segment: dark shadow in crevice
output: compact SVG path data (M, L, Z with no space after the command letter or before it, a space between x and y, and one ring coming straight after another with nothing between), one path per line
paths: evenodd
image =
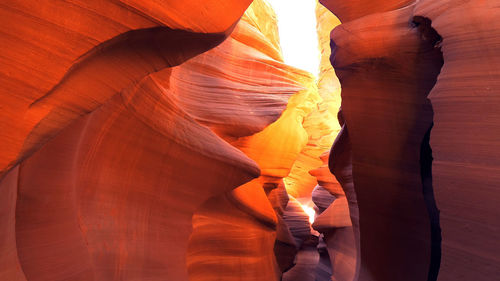
M441 257L441 231L439 217L439 210L437 207L434 195L432 180L432 163L433 159L432 154L432 150L430 146L430 135L433 125L431 125L424 137L421 144L420 157L421 178L422 180L424 200L428 211L431 230L431 256L428 277L428 281L436 281L439 273Z
M432 122L421 142L420 153L420 169L424 200L427 208L430 223L431 253L428 277L427 281L436 281L439 273L441 260L441 241L442 241L438 207L435 200L432 179L432 149L430 145L430 136L433 125ZM433 30L431 20L427 18L419 16L414 16L412 22L413 27L418 28L422 40L428 42L434 52L438 51L440 55L438 63L442 66L444 62L441 50L440 50L442 38L434 28ZM439 71L432 82L435 87ZM428 100L430 111L433 114L432 106Z

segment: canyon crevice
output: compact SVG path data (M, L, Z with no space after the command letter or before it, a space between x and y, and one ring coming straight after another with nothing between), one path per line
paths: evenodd
M320 63L317 75L287 64L281 46L278 14L266 0L243 1L103 0L42 1L10 0L0 4L0 109L0 281L97 281L120 280L230 281L493 281L500 276L499 206L500 166L500 98L500 3L496 0L459 0L314 1Z

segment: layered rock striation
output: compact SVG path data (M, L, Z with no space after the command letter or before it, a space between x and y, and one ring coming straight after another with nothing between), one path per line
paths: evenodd
M491 280L500 275L500 243L497 238L500 228L500 222L496 219L500 200L498 193L500 182L497 172L500 168L498 146L500 136L496 127L500 119L498 110L500 87L500 50L498 36L500 28L495 19L500 16L500 8L497 1L443 1L438 5L432 1L420 1L416 6L415 15L427 18L432 21L432 26L443 38L441 48L445 60L435 86L429 95L434 111L434 124L430 136L430 145L434 159L432 167L432 178L436 203L440 211L440 223L442 231L442 253L441 266L438 280L454 280L458 278L476 280Z
M349 200L351 190L356 197L359 210L359 218L352 216L353 223L358 222L360 234L360 257L359 280L454 280L459 279L490 280L499 274L497 251L500 244L493 237L499 226L491 215L497 211L498 196L493 195L496 179L490 173L498 168L495 146L498 142L496 131L491 129L497 118L493 109L498 91L498 44L495 38L499 27L489 21L500 14L495 1L347 1L320 1L344 22L333 30L331 36L332 55L331 61L342 84L342 117L346 121L330 156L330 168L340 181ZM349 166L353 184L343 184L339 176L341 169L348 172Z
M39 148L62 129L81 116L94 110L120 91L137 83L146 75L164 68L177 65L196 55L206 51L220 43L229 34L234 23L243 13L251 1L224 1L194 2L186 5L171 0L161 4L154 1L124 1L120 2L78 1L59 3L51 1L40 1L33 3L26 1L8 1L1 6L2 22L5 32L2 36L1 79L3 85L1 95L4 110L1 116L1 150L0 169L2 175Z
M342 187L350 187L350 182L345 180L350 176L344 174L339 170L335 170L339 183L329 171L328 166L329 153L325 152L322 156L323 166L309 172L318 179L318 184L312 195L313 200L318 208L319 213L312 225L313 228L323 235L323 239L326 244L332 271L331 280L357 280L359 260L359 227L357 223L357 204L355 194L343 190ZM342 151L337 140L334 145L334 151ZM349 197L345 197L348 192Z
M242 15L250 2L195 2L191 3L121 2L28 3L23 1L1 5L3 25L8 27L3 35L2 77L5 86L1 96L5 110L1 115L1 181L0 280L210 280L243 280L279 280L281 273L294 264L283 252L296 250L296 245L280 210L286 210L285 189L280 180L287 176L296 158L309 139L301 123L320 100L309 74L283 64L275 22L268 19L275 17L266 2L257 1ZM286 247L276 247L280 240Z
M318 42L320 53L320 65L319 74L315 83L318 93L322 100L318 103L316 108L304 119L303 127L307 132L309 137L308 142L297 158L288 177L284 179L289 194L297 198L310 199L311 193L317 182L315 177L310 175L309 171L320 167L322 164L320 157L324 151L329 150L340 129L336 116L340 105L340 84L329 61L330 54L329 39L330 32L336 25L340 24L339 20L325 8L318 4L316 8Z

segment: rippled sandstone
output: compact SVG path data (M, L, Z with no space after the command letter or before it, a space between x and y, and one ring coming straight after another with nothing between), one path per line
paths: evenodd
M286 175L307 140L301 121L319 99L316 92L308 90L311 77L306 73L283 64L274 27L257 17L270 16L263 2L256 1L254 13L249 12L235 25L249 2L209 2L181 5L177 3L136 2L124 3L77 3L58 5L43 2L30 6L18 3L1 7L7 21L24 21L25 25L15 25L4 35L15 48L5 48L5 57L22 62L2 69L7 87L1 99L10 109L2 113L2 191L0 245L0 280L164 280L165 276L177 280L196 280L196 257L207 247L216 246L215 250L201 256L204 263L225 250L217 244L203 242L212 235L213 227L203 228L207 212L216 213L226 224L213 235L223 239L232 254L231 247L249 245L239 262L251 262L255 256L262 259L249 278L270 280L279 277L275 251L277 216L267 195ZM219 279L225 270L215 270L205 263L202 270L204 278L210 270ZM289 136L290 142L282 144L276 135ZM265 144L274 137L277 146L266 148ZM291 241L286 235L280 234L279 240ZM248 155L261 162L261 169ZM25 117L19 122L12 120L20 115ZM226 265L237 265L232 257ZM235 276L243 276L239 265ZM73 21L67 21L67 15L74 15ZM237 237L245 235L246 243ZM26 41L12 34L23 35Z
M345 118L344 135L351 147L353 185L359 208L361 263L359 280L454 280L459 279L490 280L499 274L498 255L494 254L500 245L493 237L499 226L491 215L497 211L498 196L492 196L497 180L490 172L498 169L496 150L492 146L498 142L498 134L491 128L498 118L492 107L497 103L494 94L498 92L498 43L495 35L499 29L492 19L500 14L495 1L346 1L321 1L344 22L332 31L332 61L342 85L342 111ZM344 157L333 148L329 167L335 174L336 157Z

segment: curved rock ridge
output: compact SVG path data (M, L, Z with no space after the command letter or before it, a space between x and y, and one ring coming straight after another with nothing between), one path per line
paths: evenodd
M172 75L168 81L170 89L176 89L173 95L193 118L211 129L256 162L261 170L261 176L225 194L212 198L206 207L200 208L193 217L193 233L189 242L188 267L190 280L272 280L279 280L282 273L292 267L297 247L288 224L284 217L288 204L288 198L282 179L288 175L297 157L308 141L308 135L303 126L304 119L317 105L321 99L316 91L314 78L308 73L283 64L280 48L276 46L276 33L263 25L263 17L267 17L274 12L263 13L258 10L271 7L255 0L235 28L230 38L216 48L172 70ZM200 91L210 98L200 105L195 103ZM305 213L300 208L305 220L309 232L309 226ZM248 76L248 67L252 67L252 76ZM257 241L260 246L251 245ZM194 83L196 92L191 88ZM213 104L207 106L208 100Z
M395 10L406 6L411 4L415 2L415 0L376 0L372 1L364 0L353 0L349 1L335 0L319 0L320 3L333 13L343 22L348 22L362 17L367 15Z
M259 164L261 171L261 177L233 191L232 196L239 206L243 208L264 222L272 225L276 225L276 217L263 188L265 184L275 186L285 177L289 174L292 167L299 154L307 143L308 137L307 133L302 125L304 119L316 105L320 98L314 88L310 87L309 89L300 91L289 99L287 107L278 120L267 127L262 131L254 135L240 138L231 143Z
M331 62L342 84L342 116L345 120L345 135L351 148L343 152L352 155L352 174L359 215L360 251L359 280L426 280L436 267L434 240L438 238L430 233L436 231L429 214L431 206L428 199L422 176L420 151L424 137L432 123L432 110L427 95L433 86L442 65L442 54L437 46L440 37L425 20L413 18L414 5L383 13L375 13L342 24L335 28L331 34L332 46ZM335 165L335 157L343 157L333 149L331 163Z
M313 195L313 202L318 206L319 212L312 226L317 231L321 233L327 249L331 266L331 280L342 280L351 281L357 279L357 270L359 262L359 236L356 216L357 210L355 196L349 196L348 198L342 189L343 186L348 194L349 181L344 180L349 177L340 169L334 171L342 186L341 186L330 172L327 165L330 153L327 150L322 156L323 166L309 172L318 179L318 184ZM338 145L338 139L342 137L340 135L335 142L333 151L341 151L343 148ZM341 163L343 167L348 165L345 163Z
M442 255L438 281L449 281L458 279L483 281L492 280L500 276L500 242L497 237L500 232L500 223L498 216L500 203L499 188L500 153L498 149L500 138L497 125L500 119L499 111L500 75L500 26L497 20L500 16L499 1L422 1L417 2L414 14L432 20L432 26L443 38L441 46L444 59L444 64L435 86L429 95L434 111L434 124L430 136L430 144L434 159L432 167L432 179L437 205L440 211L440 223L442 231Z
M21 66L2 69L12 95L1 98L12 107L2 115L2 168L5 173L0 183L1 192L0 279L5 280L239 280L279 280L281 273L292 265L296 246L283 215L289 199L281 179L287 176L296 158L307 142L308 136L301 123L320 101L312 75L283 64L275 26L263 18L274 17L267 4L257 0L237 25L233 25L245 3L207 2L197 6L155 2L91 3L73 2L58 6L46 3L54 14L42 9L43 3L25 7L18 3L0 6L9 19L27 22L5 36L18 50L10 50L2 59L16 59L28 52ZM81 26L60 15L74 15ZM26 117L21 122L11 122L19 113ZM35 21L40 25L41 36L33 30ZM13 35L15 31L29 39L23 41ZM205 23L199 21L199 17L210 12ZM42 58L30 59L43 50ZM86 27L89 21L98 34ZM28 51L42 46L38 53ZM33 81L24 78L29 73ZM285 247L275 247L281 241Z
M318 93L322 100L317 106L305 119L303 125L308 134L309 138L308 142L299 155L293 166L289 176L284 179L288 192L293 196L297 198L310 198L312 190L316 185L316 178L310 175L309 171L320 167L322 163L320 156L324 151L330 149L336 136L340 129L336 116L340 106L340 84L329 61L330 53L330 31L341 22L322 6L317 4L316 8L317 26L317 31L321 56L319 76L317 78L316 84Z
M492 128L498 118L496 95L499 91L500 79L498 34L500 30L494 19L500 16L498 1L345 1L326 0L321 2L342 20L343 24L334 29L331 36L333 53L331 59L342 84L342 110L345 123L339 141L332 149L330 168L334 174L342 166L337 159L352 159L352 186L358 201L361 259L359 280L455 280L459 279L490 280L500 274L499 259L500 242L494 237L500 226L494 216L498 211L499 197L493 195L499 182L494 173L499 167L496 145L500 142L498 132ZM335 147L342 143L347 149L339 151ZM342 184L349 200L348 187Z
M276 229L276 239L274 247L274 251L280 271L284 273L291 269L295 264L296 255L298 252L298 246L288 224L284 219L284 215L289 201L289 196L283 182L280 182L277 187L269 192L268 197L276 213L277 221L278 221Z
M288 224L279 210L287 208L282 201L274 202L273 196L269 197L277 187L281 185L281 192L287 193L281 179L288 175L295 160L307 141L307 133L302 126L303 119L312 109L319 99L318 93L311 89L297 91L288 101L287 107L278 120L256 134L238 138L230 143L241 150L258 164L261 170L261 176L224 195L214 198L215 202L227 202L223 204L213 204L210 208L202 209L195 213L188 261L191 280L248 280L279 280L282 272L293 266L293 257L296 251L296 246L290 232ZM258 242L260 246L255 248L255 236L264 237L266 242ZM224 214L232 216L231 221L222 221L218 218ZM250 254L242 249L242 244L247 245L254 251ZM232 230L227 234L225 228L230 222ZM204 223L196 223L197 218L203 218ZM306 214L299 210L306 218L305 222L309 228ZM284 258L284 252L293 256ZM202 236L198 231L208 234Z
M253 1L250 9L247 9L243 15L241 21L248 23L252 27L257 29L267 40L271 44L265 44L265 46L258 44L254 45L255 48L266 54L276 60L283 61L283 56L281 50L280 40L277 22L277 16L274 10L267 1ZM255 37L259 37L260 35L254 33L250 33L238 35L237 33L232 33L233 37L237 39L241 38L245 40L244 38L250 36Z
M4 109L0 115L0 135L1 139L0 176L39 148L62 129L81 116L94 110L120 91L138 82L148 74L164 68L176 65L219 44L230 32L233 25L243 13L251 1L196 1L186 5L176 1L74 1L61 3L52 1L9 1L2 3L0 10L2 14L0 23L5 31L2 35L0 80L3 86L0 95Z
M330 205L336 198L329 191L322 187L318 185L317 184L311 195L312 200L315 205L317 208L316 212L320 214L327 209Z
M185 253L191 229L191 220L194 210L211 197L229 190L259 175L259 170L255 163L207 129L186 116L169 98L151 78L146 78L135 88L113 97L108 103L65 129L39 151L20 165L17 182L11 184L10 188L17 188L15 234L17 250L22 271L28 280L130 280L135 279L164 280L166 275L179 280L187 280Z
M280 280L280 270L273 250L276 238L276 230L266 226L249 214L239 208L226 196L217 196L210 200L193 215L193 233L190 238L187 261L189 274L189 280L243 280L247 281L272 280Z
M261 131L269 124L278 119L287 105L289 98L296 92L306 89L308 81L312 79L307 73L291 67L263 52L259 45L272 46L271 40L249 23L245 21L248 17L244 17L236 27L230 37L219 46L186 62L180 66L165 70L165 77L159 71L155 76L159 81L163 81L167 84L168 92L184 110L200 123L210 128L223 138L233 142L236 138L252 135ZM254 11L253 4L248 11ZM252 74L247 73L249 69L253 70Z

